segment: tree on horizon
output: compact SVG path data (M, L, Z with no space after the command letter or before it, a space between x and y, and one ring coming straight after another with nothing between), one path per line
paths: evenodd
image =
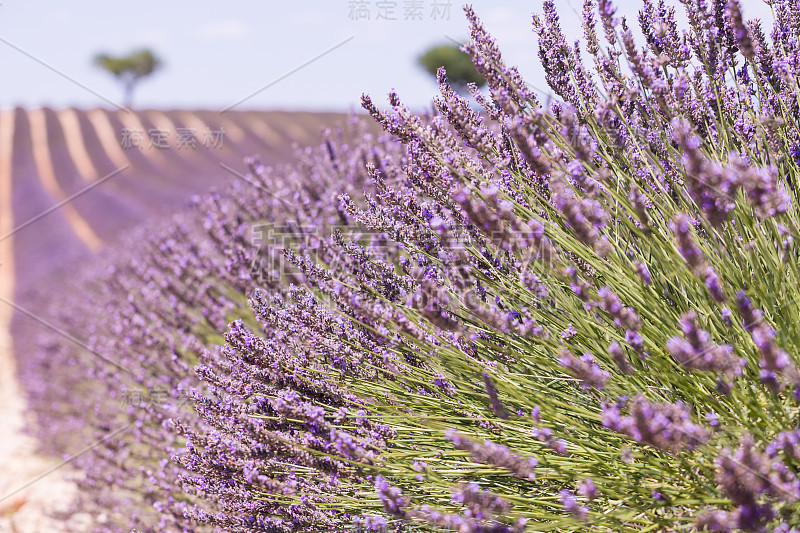
M466 93L468 83L474 83L479 87L485 85L486 81L475 68L469 55L465 53L456 45L445 44L432 47L418 58L418 63L430 74L436 78L439 67L444 67L449 83L460 93Z
M141 80L151 75L163 66L163 62L149 49L141 49L124 56L114 56L104 53L96 55L94 59L94 64L110 73L122 83L124 92L124 103L126 107L131 107L134 89Z

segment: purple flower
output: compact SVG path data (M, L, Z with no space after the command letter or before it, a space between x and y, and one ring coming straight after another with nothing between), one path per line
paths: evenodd
M406 514L405 507L407 503L406 499L402 496L402 492L399 488L391 486L382 476L375 477L375 487L378 492L379 497L383 506L383 510L390 515L397 518L405 518Z
M645 285L648 286L652 285L652 278L649 270L646 264L642 262L636 262L636 269L637 273L642 280Z
M489 403L492 411L498 418L505 419L509 419L509 412L503 405L498 396L498 392L491 378L487 372L482 372L486 392L489 397Z
M382 532L387 530L389 522L383 517L376 515L366 515L362 516L357 516L353 518L353 523L356 528L362 528L373 531Z
M562 489L559 493L559 499L567 512L580 520L585 521L588 517L589 510L586 506L580 505L577 499L573 493L566 489Z
M755 56L755 52L752 40L750 37L749 31L744 22L740 4L738 0L727 0L726 5L726 13L730 21L731 30L732 30L736 44L743 55L751 60Z
M623 305L618 295L612 291L610 287L605 286L598 289L598 301L600 308L610 314L614 320L614 325L635 331L639 329L641 325L641 321L638 316L632 308Z
M671 224L671 228L675 237L678 247L680 253L693 273L698 276L703 275L706 267L705 259L704 255L694 240L691 230L691 220L685 213L678 213L674 218Z
M687 369L694 370L719 372L729 380L734 377L742 374L742 369L746 362L743 358L736 357L731 345L719 345L711 343L709 333L699 328L697 324L697 315L693 310L683 314L680 321L683 337L672 337L667 342L667 349L676 360Z
M506 500L488 490L483 489L475 482L461 483L458 487L452 494L452 500L467 508L466 516L480 520L491 519L496 515L506 515L511 509L512 505Z
M473 460L479 463L490 464L508 469L517 477L531 481L535 479L535 469L539 461L533 457L525 457L512 453L510 449L504 446L485 439L482 444L472 440L452 430L448 430L445 435L447 439L451 441L456 448L467 451L471 454Z
M702 523L712 523L720 527L739 528L746 531L759 531L776 515L770 503L761 503L761 498L765 495L783 502L797 502L800 498L800 485L795 474L787 469L783 462L772 460L769 455L756 449L755 442L750 434L745 434L736 450L725 448L719 454L716 461L717 469L716 481L721 487L724 493L736 505L736 511L726 514L714 511L697 519Z
M701 139L697 136L692 134L688 122L675 118L672 123L675 140L682 152L687 175L687 184L693 200L705 213L711 225L719 225L726 221L729 213L735 206L735 195L739 185L735 173L719 164L708 160L700 149Z
M622 416L618 405L604 406L603 411L603 422L604 426L628 436L635 440L663 450L675 452L685 449L692 449L708 441L710 435L708 430L692 422L688 408L680 402L674 403L652 403L641 395L637 395L630 403L628 416Z
M783 378L787 384L795 385L800 382L800 372L795 364L791 361L791 357L775 343L776 332L765 322L761 311L753 308L750 300L742 290L737 295L737 302L740 315L743 320L743 326L750 334L753 342L761 355L760 365L762 381L772 389L777 390L781 388L778 378Z
M723 322L726 326L731 327L732 325L732 319L733 317L731 312L727 307L723 307L721 310L721 314L723 321Z
M553 205L562 213L565 222L572 230L579 241L590 247L601 256L605 256L607 251L607 240L603 239L599 231L607 224L608 215L599 201L588 198L579 199L573 189L562 180L556 180L551 183Z
M720 281L713 267L707 265L704 275L704 283L709 293L716 302L723 303L726 301L726 297L720 283Z
M547 427L534 427L531 431L532 437L543 442L558 454L564 456L568 455L567 450L567 444L565 441L554 436L551 428Z
M610 377L610 373L602 369L595 363L592 355L587 353L579 358L568 350L562 350L559 360L560 365L567 369L570 374L581 381L583 388L587 389L591 387L601 390Z
M618 370L625 375L630 375L634 373L634 368L625 354L620 344L616 341L612 341L608 348L608 351Z
M576 331L572 325L573 324L568 324L567 328L564 329L561 333L561 338L565 340L568 340L577 335L577 329Z
M597 489L594 482L592 478L588 477L579 483L578 493L586 498L590 501L596 498L597 494Z

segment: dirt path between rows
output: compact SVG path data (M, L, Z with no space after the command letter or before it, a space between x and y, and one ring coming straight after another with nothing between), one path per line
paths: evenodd
M0 313L0 506L0 532L24 533L57 532L65 531L67 525L48 516L51 512L68 511L76 488L66 480L67 468L61 468L37 480L43 474L59 465L60 461L37 455L35 440L23 433L25 421L24 416L25 403L14 375L14 361L9 330L10 314L8 305L0 303L4 307ZM6 269L4 264L0 269L0 276L5 277Z
M53 511L67 511L76 489L67 479L68 468L61 468L37 480L42 475L60 464L57 459L44 457L36 453L36 443L33 438L24 434L25 420L25 400L16 378L16 367L10 330L13 308L0 300L0 532L21 533L59 532L67 530L67 525L47 516ZM13 146L13 111L4 111L0 119L0 239L12 231L14 222L11 207L11 175ZM0 240L0 297L8 301L13 301L15 283L13 249L13 236ZM80 523L72 523L75 528L81 529Z

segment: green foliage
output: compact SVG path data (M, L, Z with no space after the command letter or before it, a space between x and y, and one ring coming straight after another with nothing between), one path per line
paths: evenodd
M463 52L455 45L440 45L432 48L419 57L418 62L427 72L436 77L439 68L444 67L449 81L459 92L464 92L468 83L474 83L479 87L485 85L486 81L476 70L469 55Z
M139 81L151 75L163 66L163 62L150 49L142 49L123 56L112 56L104 53L96 55L93 61L95 65L107 71L123 83L125 94L125 105L130 106L132 102L132 93L135 86Z

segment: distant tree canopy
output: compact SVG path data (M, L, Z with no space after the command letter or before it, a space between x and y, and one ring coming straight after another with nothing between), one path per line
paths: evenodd
M435 77L439 68L444 67L446 71L448 80L455 89L460 92L465 92L468 83L474 83L479 87L485 85L486 81L476 70L468 54L462 52L457 45L440 45L432 48L419 57L418 62L425 70Z
M132 103L133 89L139 81L151 75L162 66L162 62L150 49L142 49L123 56L113 56L106 54L98 54L94 59L94 64L109 72L123 84L124 90L125 105L129 107Z

